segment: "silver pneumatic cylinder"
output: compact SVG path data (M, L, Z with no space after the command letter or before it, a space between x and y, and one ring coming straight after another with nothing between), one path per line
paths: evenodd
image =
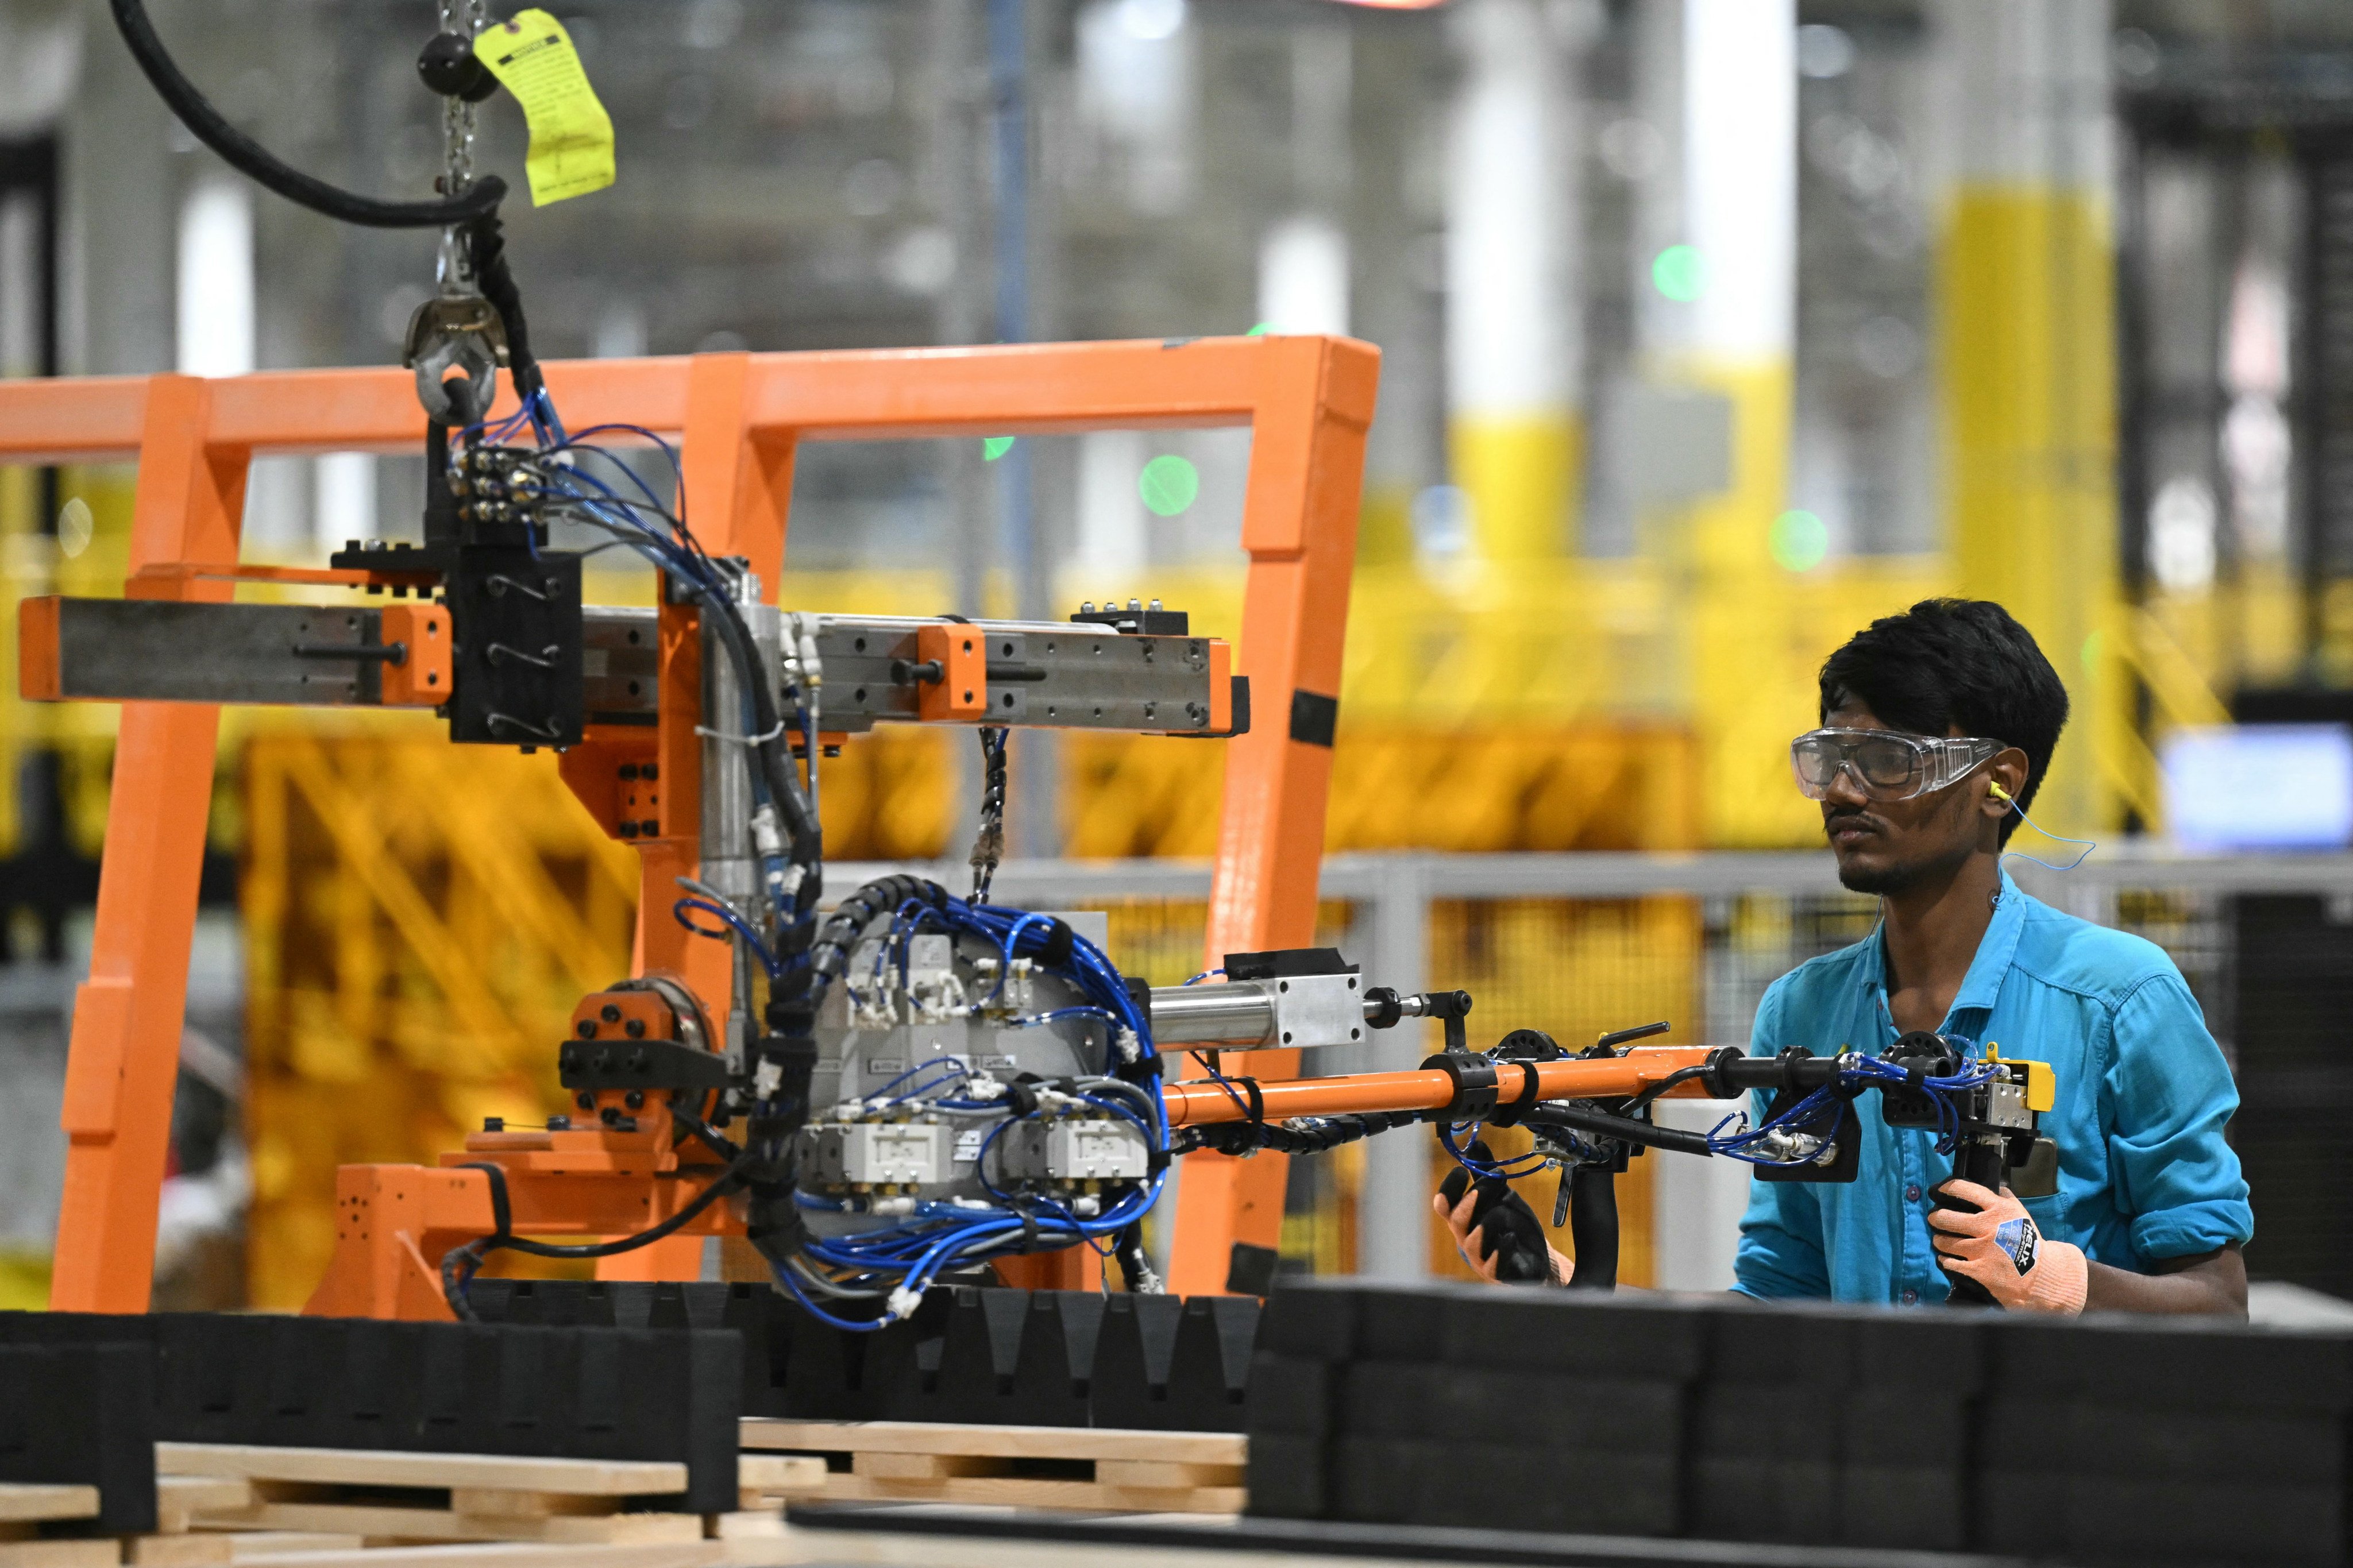
M723 639L706 611L702 626L702 693L701 816L698 879L757 929L758 871L749 825L754 808L754 780L756 759L746 730L749 710L739 672ZM759 601L758 577L746 573L736 585L736 605L751 635L760 669L773 670L777 656L778 612ZM740 940L734 942L733 994L729 1012L738 1026L730 1032L746 1042L759 1033L752 954Z
M1205 1045L1314 1047L1354 1043L1364 1037L1361 1026L1382 1016L1383 1004L1366 998L1348 975L1311 975L1282 980L1254 980L1154 988L1149 1001L1154 1044L1163 1047ZM1427 997L1414 994L1396 998L1400 1017L1429 1016Z

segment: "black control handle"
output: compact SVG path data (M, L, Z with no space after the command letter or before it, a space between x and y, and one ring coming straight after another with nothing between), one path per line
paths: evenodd
M1566 1169L1562 1179L1567 1185L1569 1223L1574 1251L1574 1272L1568 1283L1570 1289L1610 1292L1616 1288L1620 1248L1620 1230L1614 1172L1606 1166L1579 1164Z
M2004 1166L2005 1142L1997 1136L1964 1136L1955 1152L1954 1179L1968 1181L1997 1193L2001 1186ZM1999 1305L1989 1291L1980 1283L1940 1264L1951 1284L1949 1305L1991 1307ZM1979 1205L1953 1195L1940 1185L1932 1195L1935 1208L1965 1213L1979 1213Z

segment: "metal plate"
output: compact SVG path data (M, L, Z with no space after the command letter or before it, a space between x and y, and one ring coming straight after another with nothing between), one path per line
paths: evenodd
M583 730L581 556L574 552L499 545L462 544L446 590L451 618L455 668L449 711L451 741L465 743L565 746L579 742Z
M164 601L66 598L58 601L58 694L65 699L319 706L373 705L381 700L381 666L375 660L299 656L294 647L380 644L381 616L375 609L328 606L183 603Z
M1292 976L1255 983L1271 994L1274 1015L1271 1044L1297 1047L1345 1045L1362 1040L1365 1032L1364 1004L1359 975L1351 973Z
M651 724L657 721L659 661L658 612L651 608L590 606L583 610L583 683L586 721L592 724Z

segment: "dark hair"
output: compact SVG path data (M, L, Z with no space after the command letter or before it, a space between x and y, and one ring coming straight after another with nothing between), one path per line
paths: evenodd
M1819 673L1821 713L1858 701L1890 728L1941 737L1957 726L1963 733L1999 740L2025 752L2029 767L2017 801L2021 809L2030 806L2046 773L2070 709L2065 687L2031 634L2000 605L1985 601L1939 597L1920 602L1905 613L1878 619L1830 656ZM2002 824L2001 839L2005 844L2020 820L2014 814Z

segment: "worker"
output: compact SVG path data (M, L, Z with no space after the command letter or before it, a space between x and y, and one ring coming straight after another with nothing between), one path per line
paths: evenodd
M2052 1066L2057 1100L2041 1124L2058 1150L2058 1192L2034 1199L1953 1180L1932 1131L1889 1128L1876 1095L1856 1100L1860 1175L1852 1184L1754 1183L1735 1261L1736 1291L1764 1299L1820 1298L1905 1305L1945 1301L1950 1271L1980 1283L2002 1308L2069 1315L2088 1310L2245 1316L2243 1247L2253 1230L2247 1187L2223 1130L2238 1101L2230 1071L2179 968L2154 943L2062 913L2021 891L2001 861L2047 773L2069 707L2063 685L2029 633L1998 604L1938 598L1875 622L1832 654L1820 671L1820 726L1792 742L1798 787L1818 802L1843 887L1881 899L1882 921L1864 941L1805 963L1769 986L1755 1017L1752 1053L1880 1051L1907 1031L1932 1030ZM1472 1223L1473 1193L1437 1202L1468 1262L1491 1279L1535 1215ZM1547 1268L1523 1261L1504 1277L1567 1279L1574 1265L1553 1252ZM1940 1189L1971 1208L1936 1208Z

